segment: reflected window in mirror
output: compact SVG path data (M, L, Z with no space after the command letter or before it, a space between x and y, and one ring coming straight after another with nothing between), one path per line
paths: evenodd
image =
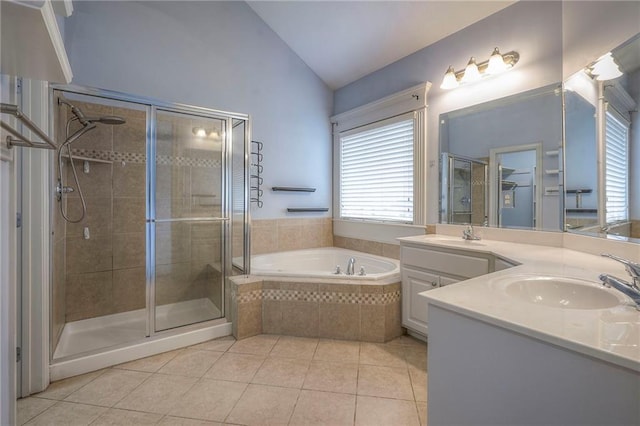
M613 238L634 239L640 238L640 126L638 112L640 101L640 34L600 57L608 57L608 66L618 68L619 72L600 75L594 71L597 58L564 82L565 152L566 156L565 175L566 182L565 201L566 227L568 231Z
M629 144L629 130L630 122L626 120L623 116L607 110L605 121L605 190L606 194L605 207L605 220L608 226L629 222L628 188L629 164L628 162Z

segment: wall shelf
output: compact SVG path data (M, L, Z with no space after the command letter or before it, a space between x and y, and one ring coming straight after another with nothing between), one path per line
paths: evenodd
M328 208L287 208L287 212L292 213L315 212L326 212L330 209Z
M96 163L111 164L114 162L110 160L106 160L95 158L80 156L72 155L72 160L85 161L92 162ZM67 159L70 157L67 155L62 154L62 157Z
M275 186L271 189L275 192L315 192L317 188L305 187L285 187Z
M568 213L597 213L597 209L581 208L567 208L566 211Z

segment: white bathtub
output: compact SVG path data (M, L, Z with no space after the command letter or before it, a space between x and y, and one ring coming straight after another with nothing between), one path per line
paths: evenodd
M399 273L399 261L393 259L341 248L327 247L274 253L251 256L251 274L258 275L297 277L312 278L310 277L367 280L378 280L388 278ZM350 276L346 275L348 261L352 256L355 260L355 275ZM340 274L335 274L338 264L341 270ZM360 275L360 270L364 267L365 275Z

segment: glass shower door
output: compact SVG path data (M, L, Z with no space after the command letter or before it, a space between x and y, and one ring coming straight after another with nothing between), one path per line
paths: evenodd
M154 262L154 284L151 291L154 309L153 318L155 332L223 317L224 313L225 242L227 222L225 179L227 119L200 116L184 112L158 109L156 113L155 146L155 181L154 199L151 203L152 230L150 234L155 239Z

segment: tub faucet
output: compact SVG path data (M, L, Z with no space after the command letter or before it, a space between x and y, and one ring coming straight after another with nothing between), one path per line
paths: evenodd
M610 258L624 264L626 270L632 278L632 282L628 282L624 280L608 274L601 274L599 277L605 287L612 287L632 298L636 305L636 309L640 310L640 264L628 260L611 254L602 254L602 256Z
M465 240L480 240L480 237L474 234L474 229L472 225L470 224L463 232L463 237L461 237Z
M354 275L355 271L355 258L351 257L348 261L346 275Z

